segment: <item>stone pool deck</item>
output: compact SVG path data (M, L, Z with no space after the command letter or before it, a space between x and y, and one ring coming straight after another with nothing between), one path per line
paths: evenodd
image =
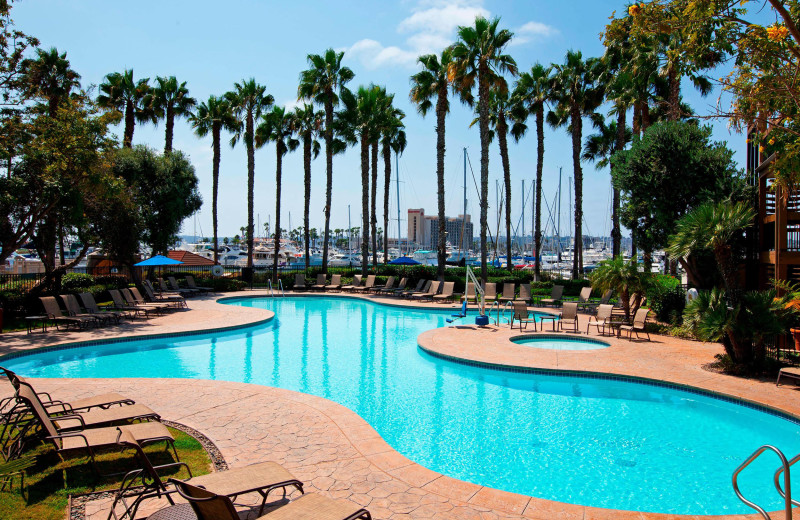
M231 467L271 460L283 464L307 485L306 490L349 499L368 508L376 519L560 519L579 520L620 519L655 520L701 518L756 519L758 515L741 515L693 517L607 510L547 501L459 481L424 468L395 452L359 415L329 400L296 392L250 384L179 379L39 379L36 385L64 400L106 392L120 392L158 411L164 418L200 430L216 444ZM651 378L708 389L776 408L800 416L799 389L793 385L776 387L773 380L748 380L705 371L700 366L713 360L721 346L652 335L653 342L606 338L609 348L587 351L551 351L511 343L508 339L521 333L506 326L478 329L465 320L461 325L424 332L418 339L421 347L437 355L483 363L532 368L589 371ZM189 300L189 309L161 317L85 332L12 333L0 335L0 355L75 341L190 331L242 325L271 318L271 311L222 305L208 296ZM106 519L110 500L98 500L86 504L87 519ZM143 517L163 505L153 500L141 513ZM407 300L368 298L397 305ZM11 385L0 385L0 396L10 394ZM265 294L251 291L234 295L256 296ZM448 305L413 303L440 309Z

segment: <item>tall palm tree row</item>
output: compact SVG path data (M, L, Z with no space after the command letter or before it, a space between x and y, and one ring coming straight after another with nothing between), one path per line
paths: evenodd
M189 118L196 135L203 137L210 133L212 137L213 160L212 165L212 218L214 253L214 262L218 264L218 195L221 152L221 134L222 130L233 132L239 131L239 123L234 115L230 102L223 96L219 97L212 95L208 100L197 105L196 113L192 114Z
M407 144L403 121L405 113L401 110L390 105L386 108L385 115L385 121L381 128L381 138L382 154L384 165L384 212L383 219L384 239L383 243L384 263L388 263L388 245L389 199L391 183L391 155L393 151L399 156L404 151ZM398 246L400 237L398 235Z
M453 78L454 84L461 95L463 101L472 104L473 97L471 92L476 86L478 91L478 108L481 150L480 170L481 184L480 192L481 208L480 224L481 230L481 277L484 285L488 277L487 254L488 181L489 173L489 93L492 88L501 90L507 87L506 78L501 74L507 73L513 75L517 75L517 65L513 58L502 52L514 35L510 31L498 28L499 18L489 20L479 15L472 26L459 26L458 31L458 40L452 47L453 61L449 68L449 77Z
M108 74L100 85L97 100L99 106L108 110L122 113L124 120L123 147L131 148L134 131L136 122L154 122L155 118L151 107L147 100L150 92L149 78L134 80L132 68L120 73L116 72Z
M225 94L226 99L230 102L234 114L238 122L237 128L230 142L233 147L240 139L244 140L247 153L248 183L247 190L248 207L247 238L247 268L253 268L254 228L254 193L255 161L254 157L255 145L255 121L261 119L262 115L272 107L274 100L272 96L266 93L266 87L257 83L253 77L234 84L234 90Z
M583 177L581 163L583 117L592 114L602 103L604 93L597 85L599 70L599 60L595 58L584 59L580 51L568 51L564 63L554 65L554 73L551 83L551 96L556 106L547 114L548 123L554 128L564 127L570 132L572 139L573 176L575 194L574 217L574 238L572 276L576 278L583 273L583 237L582 232L583 216L582 197Z
M436 131L436 159L438 224L439 228L437 277L441 282L444 278L446 256L445 213L445 184L444 180L445 136L445 120L450 108L448 96L448 91L453 87L450 78L450 69L453 62L452 48L447 48L438 56L432 53L418 57L418 61L422 66L422 70L411 77L412 88L410 94L411 101L417 105L418 112L424 117L434 106L435 97Z
M540 276L541 264L540 256L542 245L541 211L542 185L544 154L544 111L545 103L549 100L551 68L537 63L532 66L530 71L521 73L514 89L514 97L518 98L517 106L523 109L515 112L514 122L511 129L512 135L518 142L527 130L526 119L529 114L535 117L537 144L537 158L535 188L534 229L534 272L536 277Z
M324 112L316 110L312 104L306 103L301 107L296 107L294 113L292 121L293 130L303 143L304 187L304 215L303 238L305 253L305 268L308 269L310 265L310 231L309 227L311 186L311 159L316 159L320 152L320 144L318 138L322 128L324 119ZM341 230L334 230L335 233Z
M325 222L323 237L322 273L327 273L328 254L330 230L330 216L332 200L333 166L333 157L337 145L334 141L334 109L339 101L339 95L344 86L354 77L353 71L342 65L343 52L337 52L330 48L322 55L310 54L306 57L310 67L301 72L298 93L298 99L312 100L324 107L325 115L324 135L326 152L326 199L324 212Z
M284 107L274 106L272 110L264 115L256 131L256 145L260 147L269 142L274 142L276 153L276 209L274 243L273 272L273 284L278 282L278 267L281 235L280 220L282 175L282 158L290 151L296 150L300 143L294 136L294 117L292 113L286 111Z
M386 115L385 111L392 102L392 96L387 94L385 87L380 86L376 86L378 99L374 108L372 133L370 142L371 162L370 219L370 230L372 241L371 245L372 253L372 265L377 266L378 245L377 212L378 157L378 150L382 127L384 124Z
M173 145L174 123L176 117L190 117L197 102L194 98L190 97L186 82L179 83L175 76L168 77L156 77L156 84L151 90L149 96L149 103L156 118L165 120L165 153L171 152Z

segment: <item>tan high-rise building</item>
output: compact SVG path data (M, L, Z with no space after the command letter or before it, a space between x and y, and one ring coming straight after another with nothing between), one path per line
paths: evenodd
M425 214L424 209L408 209L408 244L414 244L421 245L425 244L426 240L424 224L425 220Z

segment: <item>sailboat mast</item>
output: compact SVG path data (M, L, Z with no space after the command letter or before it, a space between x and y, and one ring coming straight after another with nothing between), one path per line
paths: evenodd
M525 199L526 195L525 188L525 181L526 180L522 179L522 197L521 201L522 215L521 219L522 223L521 244L521 248L523 259L524 264L524 254L525 248L524 250L525 234Z
M561 251L560 220L562 209L561 210L562 196L562 167L559 167L559 177L558 198L558 202L557 235L557 245L558 257L557 257L559 264L561 261Z

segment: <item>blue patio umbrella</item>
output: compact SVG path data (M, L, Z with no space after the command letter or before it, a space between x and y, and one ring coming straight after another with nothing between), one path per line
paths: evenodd
M176 265L183 264L183 262L166 257L162 255L157 255L133 265L140 267L148 267Z
M390 265L405 265L407 266L420 265L420 263L414 259L406 256L402 256L395 259L389 262Z

